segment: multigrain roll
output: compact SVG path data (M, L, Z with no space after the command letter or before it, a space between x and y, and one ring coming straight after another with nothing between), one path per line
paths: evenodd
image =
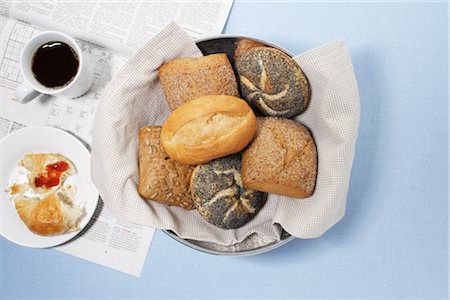
M206 164L197 166L194 170L191 179L191 186L192 197L198 211L203 218L210 223L223 229L235 229L244 225L252 219L259 211L265 203L267 198L265 193L245 188L243 185L241 175L241 154L235 154L230 156L218 159Z
M282 118L264 117L259 117L257 121L257 131L253 141L243 154L242 165L243 182L246 187L261 191L297 198L302 198L309 197L314 191L317 173L317 152L315 143L312 136L307 128L301 124L292 120Z
M171 206L178 206L190 210L195 208L189 189L190 178L193 168L192 166L180 163L171 159L164 150L160 142L160 138L161 126L147 126L139 129L139 177L138 192L143 198L155 201Z
M298 115L306 109L310 100L310 89L308 81L305 75L295 61L283 52L277 49L269 47L253 47L239 55L236 59L236 67L238 72L240 83L241 93L244 99L248 101L250 105L263 115L267 116L282 117L289 118Z
M208 162L214 159L222 157L239 152L251 141L256 129L256 118L252 110L244 100L232 96L217 95L201 97L187 102L171 113L163 125L161 133L161 141L165 150L172 159L187 164L195 165Z
M173 111L182 104L193 99L208 95L229 95L239 97L238 86L234 72L226 54L220 53L218 54L213 54L196 58L182 58L167 62L159 68L159 77L169 108Z

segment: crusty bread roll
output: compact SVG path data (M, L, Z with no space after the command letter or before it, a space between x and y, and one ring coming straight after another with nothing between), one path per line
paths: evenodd
M306 110L310 100L310 89L308 81L304 73L295 61L286 54L277 49L269 47L253 47L239 55L236 59L236 67L239 75L241 92L243 98L247 100L253 108L263 115L269 116L290 118L297 115Z
M257 131L254 139L250 146L243 152L242 167L242 172L244 184L246 187L266 192L297 198L302 198L309 197L313 193L315 186L317 171L317 153L315 143L308 129L296 121L281 118L265 117L259 117L257 121Z
M160 142L160 138L161 126L147 126L139 129L139 179L138 192L142 197L165 204L169 206L179 206L187 210L195 208L189 188L190 179L193 167L185 164L180 163L171 159L164 150Z
M224 229L235 229L244 225L252 219L259 211L265 203L267 198L265 193L244 188L241 177L241 154L235 154L229 156L214 160L206 164L197 166L194 170L191 179L191 185L192 196L198 211L205 220L214 225Z
M256 129L256 118L252 110L244 100L232 96L218 95L211 95L192 100L184 104L169 115L162 128L161 135L161 140L164 148L171 158L177 161L188 164L195 165L208 162L213 159L226 156L241 151L252 139Z
M229 61L226 54L220 53L218 54L213 54L196 58L182 58L171 61L164 64L159 68L159 78L169 107L172 111L182 104L199 97L209 95L229 95L239 97L238 87L235 74Z
M252 40L244 38L242 39L238 39L235 43L234 59L236 60L237 58L238 57L251 49L257 47L265 47L265 45L259 42Z

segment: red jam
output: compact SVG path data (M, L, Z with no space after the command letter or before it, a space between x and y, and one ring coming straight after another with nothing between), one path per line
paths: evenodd
M35 186L38 187L44 187L48 188L59 185L60 181L61 174L69 168L69 166L66 162L62 161L60 161L53 164L51 164L46 166L47 173L38 175L35 179Z
M66 162L62 161L60 161L53 164L51 164L46 166L46 170L54 170L59 172L63 172L67 170L69 167L69 166Z

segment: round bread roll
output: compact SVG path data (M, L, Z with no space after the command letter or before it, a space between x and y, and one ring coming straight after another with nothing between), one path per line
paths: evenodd
M253 48L258 47L265 47L265 45L263 43L248 39L244 38L236 40L235 45L234 58L236 61L236 58Z
M267 47L255 47L243 53L236 58L236 65L240 81L241 94L250 104L254 108L263 115L289 118L298 115L306 109L310 100L310 89L308 81L301 69L295 61L287 55L278 49Z
M295 121L282 118L266 117L259 117L257 121L257 131L253 141L243 154L242 163L242 172L244 185L249 188L255 189L261 191L297 198L302 198L309 197L314 191L317 173L317 151L315 143L311 134L307 128L301 124Z
M256 129L256 118L252 110L244 100L233 96L219 95L211 95L192 100L182 105L170 114L162 127L161 134L161 141L164 148L168 155L175 160L187 164L195 165L208 162L214 159L226 156L241 151L252 139Z
M240 227L247 223L255 216L265 203L267 198L265 193L244 188L241 177L241 154L235 154L233 155L215 160L207 164L197 166L194 170L192 175L190 184L192 196L197 209L202 217L207 221L212 224L223 229L235 229Z

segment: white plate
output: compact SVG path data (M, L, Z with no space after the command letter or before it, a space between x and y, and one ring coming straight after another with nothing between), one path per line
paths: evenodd
M96 209L99 195L90 177L90 154L86 147L76 138L70 134L62 130L50 127L29 127L17 131L7 136L0 141L1 157L1 180L0 219L0 233L9 240L17 244L28 247L39 248L44 248L56 246L66 242L73 238L87 225ZM80 223L80 230L75 232L52 236L42 236L35 234L29 230L19 217L12 201L10 200L9 193L5 191L8 188L12 174L17 171L18 162L22 159L23 155L29 153L57 153L63 155L73 162L78 172L75 179L77 191L75 197L75 203L84 203L85 213Z

